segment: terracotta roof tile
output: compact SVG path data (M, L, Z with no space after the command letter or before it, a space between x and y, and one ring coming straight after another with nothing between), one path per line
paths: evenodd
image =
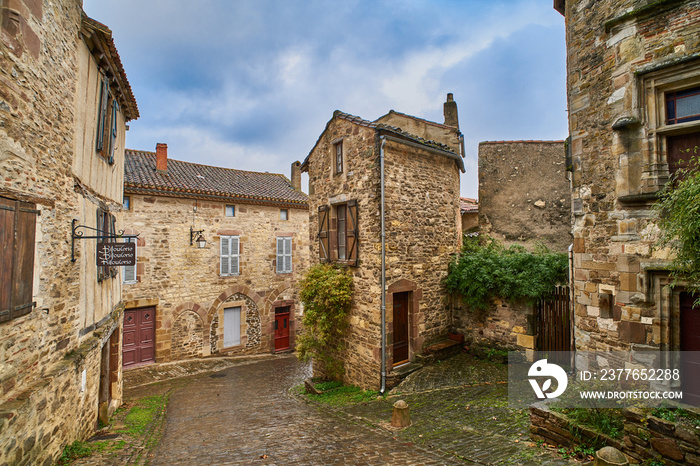
M461 197L460 200L460 209L461 213L472 212L478 212L478 202L476 199Z
M306 207L309 198L302 192L293 189L290 182L284 175L273 173L263 173L224 168L181 161L168 158L166 172L156 171L156 154L153 152L125 149L125 173L124 178L125 192L151 192L155 194L195 197L226 198L251 202L295 204Z

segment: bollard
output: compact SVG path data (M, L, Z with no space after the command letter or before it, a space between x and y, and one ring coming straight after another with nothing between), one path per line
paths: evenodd
M627 458L624 454L614 447L606 446L596 452L594 466L616 466L629 465L629 462Z
M411 423L410 418L410 408L404 400L400 400L393 404L393 409L391 421L391 426L394 427L402 428L410 426Z

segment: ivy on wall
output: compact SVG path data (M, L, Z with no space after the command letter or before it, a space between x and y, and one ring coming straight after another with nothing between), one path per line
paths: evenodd
M478 237L465 237L462 252L450 263L446 283L449 292L460 294L466 304L471 308L477 310L487 310L495 297L512 302L523 301L533 303L547 294L557 285L565 285L568 280L568 254L550 252L545 246L539 246L535 252L529 252L521 246L513 245L507 248L490 238Z
M303 361L308 361L312 359L319 364L327 379L339 379L344 371L341 355L343 348L343 337L348 325L348 314L352 297L352 275L347 268L342 268L333 264L323 263L310 267L299 284L300 290L300 298L304 305L304 313L302 320L304 331L297 339L296 349L298 358Z

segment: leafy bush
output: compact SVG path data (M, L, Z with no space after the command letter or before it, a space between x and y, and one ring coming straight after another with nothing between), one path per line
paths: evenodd
M299 284L300 290L300 298L304 305L304 314L302 320L304 331L297 339L297 350L299 359L306 361L312 359L321 365L327 378L332 379L337 379L343 374L344 370L340 355L343 348L343 337L348 324L347 318L352 297L352 276L348 270L329 264L318 264L309 269Z
M690 168L678 170L672 179L667 185L655 207L659 216L659 226L661 230L659 245L663 247L668 247L674 252L673 268L671 272L674 282L684 281L691 292L700 293L700 164L698 159L694 157L691 161Z
M568 256L564 253L552 253L543 245L531 254L521 246L514 245L506 248L492 239L473 238L465 237L463 249L459 256L450 263L446 284L449 292L457 292L462 296L466 304L475 309L487 310L493 298L500 298L513 302L522 300L532 303L548 294L554 286L568 283Z

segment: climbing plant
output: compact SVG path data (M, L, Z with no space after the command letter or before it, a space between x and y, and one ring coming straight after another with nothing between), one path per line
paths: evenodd
M460 294L466 304L471 308L484 310L488 308L495 297L510 301L524 301L533 303L551 291L554 286L566 284L568 279L568 256L564 253L553 253L543 246L539 246L535 252L529 252L521 246L513 245L507 248L491 238L477 237L465 237L463 248L460 254L450 263L446 283L448 291Z
M326 377L330 379L339 379L344 371L341 355L343 347L343 337L348 324L347 318L352 297L352 275L347 269L331 264L319 264L310 268L299 283L300 289L300 298L304 305L304 313L302 320L304 331L297 339L297 356L303 361L313 360L321 366Z
M678 170L662 192L660 198L655 207L659 217L660 236L659 245L670 248L673 253L671 274L675 284L682 281L691 292L700 293L700 167L698 157L692 157L688 168Z

